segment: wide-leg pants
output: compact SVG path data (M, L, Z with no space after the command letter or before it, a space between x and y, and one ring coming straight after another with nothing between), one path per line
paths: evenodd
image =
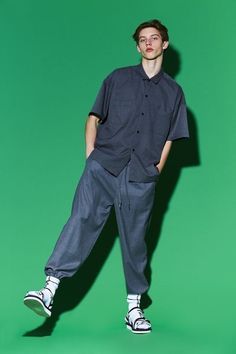
M129 174L129 163L117 177L111 174L100 165L97 161L87 158L85 169L80 180L74 197L71 216L63 229L52 253L46 265L45 270L46 275L50 275L58 278L69 277L73 276L88 256L101 232L114 204L120 239L124 271L126 283L127 293L134 294L143 294L148 290L149 286L144 273L147 260L145 237L146 230L148 225L152 209L155 191L155 182L145 183L129 182L128 178Z

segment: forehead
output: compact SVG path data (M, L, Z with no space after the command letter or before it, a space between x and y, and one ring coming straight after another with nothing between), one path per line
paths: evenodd
M148 27L143 29L142 29L139 34L139 38L140 37L144 36L145 37L157 34L160 35L160 32L154 27Z

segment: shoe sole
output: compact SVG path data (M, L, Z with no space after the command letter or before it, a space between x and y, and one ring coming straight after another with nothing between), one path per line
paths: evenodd
M47 318L51 316L51 312L44 304L41 299L33 296L26 296L24 299L24 304L38 315L43 317L47 317Z

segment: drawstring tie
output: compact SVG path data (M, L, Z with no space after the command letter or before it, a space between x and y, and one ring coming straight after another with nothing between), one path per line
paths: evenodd
M130 199L128 191L128 165L125 169L124 180L125 188L125 192L128 205L128 209L130 210L131 202L130 204ZM122 205L121 188L122 182L122 178L121 181L119 183L118 201L118 205L121 210Z

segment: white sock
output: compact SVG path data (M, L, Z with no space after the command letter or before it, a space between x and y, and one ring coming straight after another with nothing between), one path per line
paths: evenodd
M128 310L129 312L132 308L136 307L140 307L140 305L141 295L139 294L128 294L127 297L128 306Z
M44 293L46 303L50 300L51 302L51 300L54 296L57 289L59 285L60 281L59 279L51 276L47 276L46 279L46 283L44 287L41 291Z

